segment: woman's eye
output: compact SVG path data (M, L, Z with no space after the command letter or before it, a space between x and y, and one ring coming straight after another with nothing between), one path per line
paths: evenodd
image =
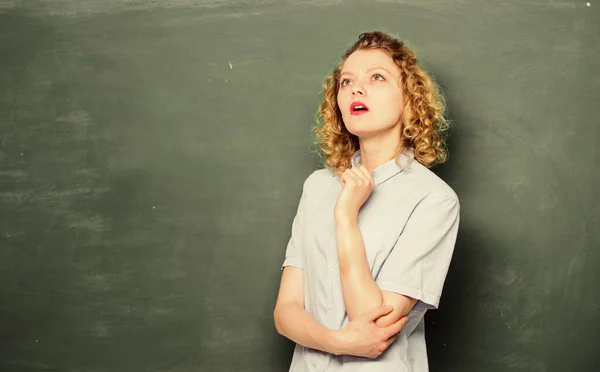
M343 79L341 83L341 86L346 86L350 84L350 80L346 79Z
M377 80L381 81L385 80L383 76L380 74L374 74L372 78L373 80Z

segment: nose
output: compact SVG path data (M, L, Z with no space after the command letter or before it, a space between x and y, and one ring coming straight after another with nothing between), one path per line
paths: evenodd
M355 95L359 95L363 96L364 94L364 90L361 85L360 87L358 84L353 84L352 90L352 94Z

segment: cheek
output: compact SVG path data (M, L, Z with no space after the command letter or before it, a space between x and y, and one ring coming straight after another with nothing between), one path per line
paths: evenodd
M387 110L390 115L397 116L401 115L403 110L404 104L403 99L401 94L397 92L389 92L386 96L386 104Z
M344 91L339 91L337 97L337 104L339 109L342 114L342 116L345 116L347 112L346 112L345 108L349 106L349 100L347 96L342 92Z
M345 104L346 100L346 98L343 91L339 90L337 94L337 103L340 108Z

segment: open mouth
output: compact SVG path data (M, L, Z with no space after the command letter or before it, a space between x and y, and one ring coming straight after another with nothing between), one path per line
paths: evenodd
M350 113L353 115L361 115L368 112L369 110L367 106L364 103L356 101L358 102L353 102L350 106Z

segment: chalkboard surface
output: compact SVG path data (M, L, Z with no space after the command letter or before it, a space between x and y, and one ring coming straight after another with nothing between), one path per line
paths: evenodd
M310 137L323 78L361 31L383 30L408 41L444 90L453 124L449 163L435 170L458 192L462 206L461 229L440 309L427 315L427 334L431 371L600 371L600 166L598 103L600 96L600 3L580 1L260 1L26 1L0 1L0 364L0 371L287 371L293 345L275 332L272 316L284 252L304 178L321 166Z

